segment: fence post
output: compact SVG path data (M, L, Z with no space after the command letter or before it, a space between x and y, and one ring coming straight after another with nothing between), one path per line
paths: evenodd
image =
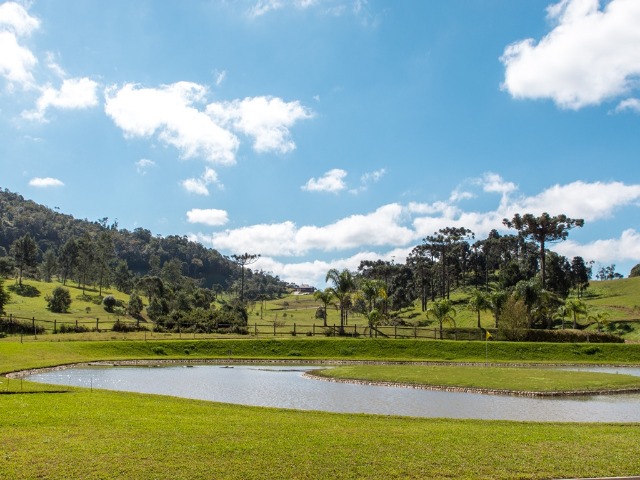
M354 337L357 336L357 326L358 325L354 324Z
M254 323L254 336L257 336L257 323Z
M37 339L37 334L35 324L35 317L32 317L32 324L34 335L34 339Z
M315 336L315 322L312 326L312 336Z
M414 326L414 339L417 339L417 327Z
M293 336L296 336L296 324L294 321L293 328L294 326L293 331Z
M100 332L99 327L99 318L96 318L96 331L99 332Z
M276 320L274 320L273 327L273 334L275 338L276 335Z
M57 332L57 321L54 317L54 329L53 333L56 334Z

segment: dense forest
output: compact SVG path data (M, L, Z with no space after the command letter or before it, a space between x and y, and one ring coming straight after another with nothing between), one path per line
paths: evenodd
M254 299L261 295L273 298L283 293L287 285L278 278L265 272L253 272L215 250L208 248L183 236L154 236L148 229L138 228L132 231L118 228L117 222L110 223L107 217L96 221L80 220L24 198L5 189L0 192L0 276L12 275L16 269L20 278L24 275L49 281L54 275L63 282L73 281L82 286L92 286L100 289L111 285L126 293L132 292L136 284L146 278L158 278L168 285L210 290L215 293L234 291L243 283L244 297ZM34 245L23 245L25 239Z

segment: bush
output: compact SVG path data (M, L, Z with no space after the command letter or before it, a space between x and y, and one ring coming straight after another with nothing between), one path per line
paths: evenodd
M35 325L35 330L33 323L29 321L20 321L13 319L6 319L0 318L0 332L3 332L5 334L24 334L26 335L41 334L45 333L45 328L39 325Z
M67 324L61 324L57 329L58 334L59 333L81 333L90 332L91 330L90 328L83 325Z
M530 342L579 343L624 343L624 339L614 334L584 331L569 329L564 330L527 330L524 335L523 340Z
M69 290L63 287L57 286L52 292L52 296L46 296L45 299L47 302L49 310L56 313L66 313L71 305L71 296Z
M116 298L112 295L106 295L102 301L102 303L104 306L106 311L109 312L113 312L114 307L116 306L118 302L117 302Z
M501 337L507 340L516 341L520 341L524 339L527 333L528 325L527 310L523 300L518 300L511 296L506 301L501 310L499 317L498 329Z
M121 332L131 332L144 331L149 330L144 326L140 326L134 323L120 322L122 321L118 320L113 324L112 331Z

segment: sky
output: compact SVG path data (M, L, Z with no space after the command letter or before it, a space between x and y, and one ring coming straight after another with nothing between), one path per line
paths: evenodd
M493 229L509 234L501 221L518 213L562 215L585 219L585 226L550 248L570 258L579 255L598 266L614 264L625 277L640 256L640 0L386 0L64 0L0 2L0 186L79 219L97 220L106 217L123 229L146 228L156 235L183 235L228 255L247 252L262 255L254 267L295 283L322 286L330 268L356 270L361 261L380 259L402 264L410 250L439 229L450 226L470 228L480 240Z

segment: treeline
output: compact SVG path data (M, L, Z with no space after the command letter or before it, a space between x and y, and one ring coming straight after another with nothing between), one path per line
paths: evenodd
M492 311L495 321L493 328L502 328L505 337L514 339L528 329L564 328L565 318L573 329L580 328L578 319L585 319L601 328L608 320L604 314L588 312L582 298L593 275L593 263L579 256L567 258L548 249L549 244L566 240L570 230L584 226L583 219L572 219L562 215L552 216L546 213L540 216L516 214L512 219L503 219L504 226L514 230L514 234L502 234L493 229L486 238L477 239L471 230L461 227L442 228L413 248L404 264L380 260L361 262L357 272L331 270L326 274L330 287L315 296L326 305L335 302L341 311L341 326L346 325L349 312L363 314L372 326L383 323L401 322L394 313L418 303L429 319L437 320L441 329L446 322L455 327L456 306L449 299L453 291L460 289L467 293L464 307L477 312L477 327L482 328L480 312ZM600 280L620 278L614 265L599 268L596 277ZM327 317L320 309L318 316Z
M101 295L103 289L112 286L123 292L130 293L141 288L141 283L161 282L165 291L190 293L207 291L208 297L224 292L237 292L242 288L245 299L276 298L285 291L287 285L276 276L263 272L255 272L241 267L215 250L189 240L186 236L154 236L148 229L138 228L132 231L118 228L117 222L110 222L107 217L94 221L80 220L26 199L5 189L0 192L0 276L16 276L21 283L23 276L49 281L56 276L63 284L74 282L81 288L97 289Z

